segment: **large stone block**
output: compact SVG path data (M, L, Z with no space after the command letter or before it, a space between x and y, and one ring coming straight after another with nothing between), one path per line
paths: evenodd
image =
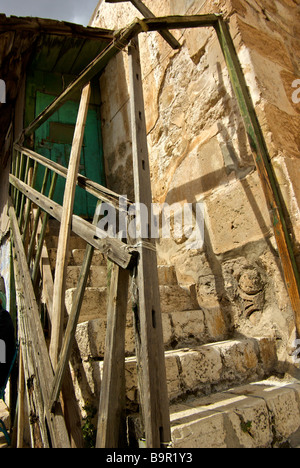
M175 449L205 448L226 448L226 431L222 414L216 412L206 411L203 410L203 414L201 419L196 419L190 422L179 425L172 429L172 443Z
M263 124L262 125L264 132L266 135L266 139L271 157L284 154L286 157L293 158L300 158L299 151L300 140L299 133L299 115L292 115L280 109L275 105L271 103L266 103L264 106L264 111L265 115ZM292 87L290 91L294 91Z
M267 207L258 174L256 172L242 180L238 180L215 192L206 200L206 231L207 241L211 242L214 252L217 254L228 252L245 245L271 236L272 230L269 213Z
M221 356L218 350L214 348L214 346L206 345L196 350L188 350L178 351L177 355L179 358L182 371L181 376L186 390L195 390L201 386L201 384L213 384L218 382L221 376L222 370L222 363Z
M82 305L79 319L79 323L94 319L100 317L106 317L107 309L107 288L101 287L103 288L86 288ZM66 309L68 314L70 314L72 308L73 300L76 290L76 288L71 288L66 291L65 299L65 303Z
M238 340L236 341L233 340L214 345L215 349L219 349L222 358L223 366L223 373L222 378L227 381L231 380L235 381L238 379L244 380L248 378L252 375L256 375L258 366L258 358L255 347L254 341L250 340Z
M172 341L182 345L184 343L193 342L203 342L205 335L205 329L204 314L202 310L192 310L194 311L178 312L174 312L170 314L170 318L172 325L173 330L172 337Z
M279 39L270 31L269 34L264 31L246 23L239 18L238 19L238 28L241 34L242 40L248 48L257 52L261 55L267 58L275 63L281 67L291 70L293 70L293 65L288 51L283 41Z
M161 309L163 313L167 313L175 311L179 311L194 310L197 305L194 300L191 296L190 292L183 288L178 285L161 285L160 288L160 293Z
M266 403L262 400L255 398L247 397L237 405L235 409L230 411L226 410L225 417L231 425L234 436L234 439L229 437L229 447L258 448L258 447L265 448L269 446L272 440L272 435Z
M174 448L263 448L296 447L299 442L299 404L297 400L299 393L299 384L282 383L270 381L262 381L264 382L251 384L199 399L191 399L182 404L171 407L172 440Z

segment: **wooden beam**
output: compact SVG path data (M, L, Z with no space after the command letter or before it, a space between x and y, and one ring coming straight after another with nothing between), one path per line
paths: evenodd
M126 426L125 397L126 393L125 386L125 341L126 319L129 274L129 270L123 270L113 263L109 292L107 312L107 325L104 360L103 367L103 375L101 385L96 448L122 448L126 447Z
M41 210L39 206L36 210L33 210L34 217L34 221L33 226L31 233L31 237L30 241L27 255L27 259L28 265L30 265L31 259L34 249L36 242L36 237L39 223L40 219ZM46 168L40 193L43 194L45 193L47 183L49 175L49 171L48 168Z
M44 244L44 240L46 235L46 231L49 217L48 213L44 213L43 221L39 223L41 225L39 235L34 263L32 271L32 280L35 288L36 285L40 263L40 260ZM53 198L55 190L57 179L57 174L54 173L52 177L51 183L48 195L48 197L50 200Z
M71 224L73 212L75 196L76 183L79 167L85 127L88 109L91 91L91 86L89 82L83 89L75 128L65 188L63 203L63 209L57 251L57 256L55 272L54 291L53 307L52 316L52 330L50 348L50 353L52 364L56 367L62 341L64 313L65 309L65 296L66 274L69 257L69 242L71 230Z
M28 228L30 219L31 207L31 202L29 199L27 205L26 203L26 208L25 213L23 230L22 235L22 240L24 244L25 242ZM31 187L34 187L36 180L37 176L38 166L37 162L35 160L33 170L32 179L30 176L31 181L29 182Z
M155 16L144 3L140 0L106 0L106 3L120 3L124 1L130 1L137 10L146 18L155 18ZM163 30L159 32L161 35L172 48L176 50L181 48L181 45L173 35L168 31Z
M22 194L21 201L21 207L18 222L19 220L19 226L21 227L25 205L26 197L23 195ZM28 157L27 159L25 173L24 177L24 181L27 181L30 167L30 160Z
M16 448L23 448L24 436L24 408L25 388L25 384L24 380L25 378L24 371L24 367L22 353L22 347L20 344L19 353L19 366L18 389L18 398L17 421L17 437Z
M85 27L81 25L63 21L36 17L18 17L16 16L4 17L2 15L0 23L0 32L5 33L9 31L19 32L23 33L55 35L76 38L89 39L89 40L93 39L98 41L109 42L113 37L113 31L101 28L91 27Z
M136 248L133 246L127 245L118 239L112 238L106 238L106 232L88 222L76 215L72 215L72 231L109 258L113 262L125 269L134 267L136 260ZM10 183L19 190L26 195L26 197L60 222L62 219L62 207L42 194L23 182L19 180L10 173L9 178Z
M94 247L90 245L87 245L81 269L75 294L73 299L72 306L65 334L63 345L54 380L51 393L50 409L52 410L54 405L58 400L64 377L68 364L74 340L79 317L84 296L86 286L94 252ZM96 208L96 213L93 221L93 225L97 225L99 216L98 215L98 211Z
M52 321L53 299L53 293L54 287L52 274L48 252L45 242L44 242L41 254L40 267L41 275L43 279L42 286L42 291L43 301L46 305L49 317L50 322Z
M60 407L56 407L56 414L51 414L48 408L50 397L50 390L49 385L53 380L54 376L42 327L40 320L38 307L33 288L23 245L15 212L11 200L9 200L9 213L15 249L16 259L15 265L20 271L18 288L23 292L23 297L25 304L23 314L29 327L27 330L34 355L34 359L38 372L38 377L44 404L45 412L53 446L57 448L69 448L70 444L68 435Z
M169 405L167 387L160 301L155 245L150 238L146 244L143 239L136 239L140 245L137 269L138 300L135 309L136 339L136 349L138 369L138 378L147 448L159 448L164 444L170 442L171 438L170 432ZM138 37L130 43L129 52L130 98L132 137L133 165L135 199L136 205L142 204L146 205L150 217L152 200L148 152L141 69L138 42ZM142 226L146 221L141 219L141 212L136 213L136 224ZM147 223L150 227L150 218Z
M22 350L23 366L26 385L27 409L26 413L31 415L31 425L29 420L28 425L30 430L31 442L31 447L35 448L39 447L50 448L50 440L47 433L46 423L44 411L42 403L43 399L42 391L36 359L35 351L32 346L31 341L31 333L30 320L27 311L27 301L24 297L22 281L22 274L19 263L18 265L15 254L14 265L14 269L16 284L16 299L18 314L18 332L19 340Z
M122 197L122 207L120 207L120 195L105 187L91 180L80 174L78 174L76 183L82 188L99 199L107 203L111 204L118 210L122 210L124 205L130 205L133 203L129 200ZM65 178L67 177L68 169L54 161L50 160L47 158L33 151L18 145L15 145L15 149L22 152L36 163L38 162L40 164L54 172L58 175Z
M222 51L224 55L233 88L235 92L251 148L253 153L254 159L264 192L271 217L271 219L283 270L285 281L295 318L295 322L298 336L300 337L300 276L296 262L290 237L286 224L282 199L272 164L265 141L247 85L230 33L228 26L222 18L219 18L216 26L216 30Z
M81 426L81 417L77 402L72 379L69 367L66 366L60 388L62 390L63 400L63 411L67 427L71 442L71 448L83 448L84 444ZM53 291L54 287L51 269L50 267L47 247L44 242L42 252L44 257L40 262L41 264L43 291L45 298L49 315L50 325L52 322L53 296ZM53 414L55 411L55 405L50 403L51 411ZM57 372L56 372L53 385L54 386ZM42 232L40 238L43 238ZM34 272L32 276L34 279Z
M143 21L148 29L148 31L156 31L169 30L204 27L212 27L217 24L220 15L214 14L207 14L205 15L177 16L170 16L150 18L144 19Z

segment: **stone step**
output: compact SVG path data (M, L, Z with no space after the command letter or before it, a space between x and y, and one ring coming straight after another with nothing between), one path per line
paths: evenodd
M161 309L163 314L175 311L192 311L199 307L195 299L193 298L191 293L178 285L160 285L160 291ZM107 290L105 287L87 287L85 293L80 316L79 323L90 320L102 317L106 317L106 312ZM70 288L66 290L66 297L65 301L67 312L70 313L76 288Z
M215 327L213 318L211 312L199 310L193 310L189 311L183 311L166 313L162 314L163 334L165 350L179 349L190 346L197 346L207 343L226 339L226 329L220 331L219 327ZM93 320L81 322L77 327L76 336L77 343L80 353L81 359L85 360L94 359L102 359L104 356L106 328L106 317L102 317ZM126 356L134 355L135 350L135 343L132 319L132 313L129 305L127 313L127 323L125 337ZM99 294L100 301L104 299ZM82 311L86 314L88 310Z
M176 274L175 267L171 265L158 265L158 276L160 285L177 285L177 279ZM85 253L85 249L76 248L70 251L69 266L76 266L81 267L83 262ZM107 266L107 260L105 256L98 250L94 250L92 262L92 266ZM56 247L50 247L48 251L51 269L53 270L55 269L57 249Z
M296 382L286 382L270 378L264 381L255 382L201 398L189 398L185 402L170 407L172 446L177 449L192 448L298 448L300 441L300 384Z
M272 339L263 338L232 340L222 342L207 344L193 349L189 348L166 352L165 356L169 401L173 402L179 399L185 398L189 395L201 395L209 394L224 390L234 386L264 378L270 375L277 363L275 344ZM134 409L137 402L137 388L136 357L126 358L125 370L126 374L126 384L127 404L130 409Z
M192 349L188 348L172 351L167 351L165 355L166 369L169 399L170 403L181 401L192 395L197 396L220 392L234 386L250 382L270 376L277 363L275 344L272 339L264 338L231 340L199 346ZM103 365L103 361L89 359L86 352L86 358L73 355L72 360L74 383L79 400L84 402L88 399L99 397ZM126 380L126 399L128 411L135 412L138 408L138 396L136 362L135 356L126 358L125 366ZM82 348L79 343L77 350ZM86 344L90 346L87 339ZM77 344L79 338L77 334Z
M87 287L85 292L80 315L78 323L80 323L91 320L101 317L106 317L107 309L107 287ZM65 304L68 315L71 312L74 295L76 291L76 288L70 288L66 290L65 299Z

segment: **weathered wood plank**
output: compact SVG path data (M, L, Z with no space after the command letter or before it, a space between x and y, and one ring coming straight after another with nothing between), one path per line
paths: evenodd
M126 318L127 303L129 276L129 270L123 270L116 265L112 265L112 270L108 301L107 316L107 325L103 373L101 387L96 448L121 448L126 446L126 425L125 402L125 340Z
M44 243L44 241L46 234L46 230L49 217L48 213L44 213L43 222L42 220L41 224L35 258L33 267L32 272L32 279L34 287L35 287L38 276L40 261L41 256ZM53 198L55 190L57 179L57 174L53 174L49 191L48 196L50 200Z
M24 223L22 235L22 239L23 243L25 242L30 219L31 207L31 202L29 199L26 205ZM34 165L32 177L30 177L31 175L29 172L29 177L31 180L31 182L27 181L29 182L30 186L34 187L36 181L38 166L37 162L35 160Z
M136 248L125 244L118 239L112 238L106 238L106 233L99 228L94 226L76 215L73 215L72 220L72 231L109 258L113 262L125 269L130 268L136 263ZM62 216L62 207L52 200L50 200L45 196L10 174L9 179L10 183L19 190L26 195L26 197L56 219L61 222Z
M75 196L76 182L79 166L85 127L91 91L91 85L89 83L83 88L79 107L72 145L63 201L63 208L62 217L58 241L56 266L55 270L54 293L52 317L52 329L50 347L50 353L52 364L56 367L62 341L64 313L65 309L65 296L66 274L69 255L69 242L71 231L71 223L73 212Z
M52 389L50 407L52 408L58 399L66 369L67 367L71 352L82 304L85 290L92 261L94 251L94 247L88 244L85 253L81 269L75 294L73 299L72 306L64 338L64 340L60 357L56 371ZM93 225L97 225L99 217L97 207L93 222Z
M122 210L125 204L129 205L133 203L131 201L122 197L122 207L119 205L120 195L97 183L91 180L80 174L78 174L77 179L77 184L91 194L103 201L114 206L118 210ZM67 176L68 169L53 161L33 151L15 144L15 148L17 151L21 151L31 159L37 163L37 162L59 175L66 178Z
M25 205L26 197L23 195L22 194L21 201L21 205L20 212L18 220L19 222L19 226L21 227ZM25 173L24 177L24 181L27 181L28 176L30 167L30 160L28 157L27 159Z
M25 384L24 380L25 378L24 371L24 367L22 353L22 347L20 344L19 353L19 369L18 392L18 402L17 425L17 435L16 448L23 448L24 432L24 408L25 388Z
M26 257L14 208L10 200L9 203L9 214L10 218L16 257L17 265L21 273L19 277L21 284L17 285L21 291L27 291L24 295L25 307L23 313L28 324L28 333L35 359L35 364L38 371L38 378L43 399L45 412L53 446L57 448L69 448L70 444L68 435L63 417L59 406L56 407L56 413L52 415L48 409L50 398L50 394L49 383L53 381L54 376L42 327L39 316L39 312L31 280L30 273L28 269Z
M143 418L147 448L159 448L165 443L169 443L171 439L165 363L158 279L156 253L152 239L148 239L149 245L153 244L153 249L148 248L141 238L136 240L140 243L137 270L138 301L135 308L136 338L136 347L140 396L142 404ZM144 106L138 39L136 38L130 43L129 52L130 90L134 182L135 198L136 204L145 204L148 208L148 213L150 217L152 199ZM136 222L142 226L146 221L141 219L142 214L137 211ZM150 218L147 223L150 227Z
M34 249L35 248L37 231L40 219L41 211L40 207L39 207L35 210L33 210L34 216L34 220L33 227L31 233L31 238L29 244L29 245L27 256L27 261L29 266L31 261L31 260ZM47 183L49 175L49 171L48 168L46 168L41 189L41 194L45 193Z
M44 242L41 254L40 267L41 275L43 279L42 286L42 294L43 300L46 305L50 321L50 323L52 319L53 299L53 294L54 286L52 274L48 252L48 250Z

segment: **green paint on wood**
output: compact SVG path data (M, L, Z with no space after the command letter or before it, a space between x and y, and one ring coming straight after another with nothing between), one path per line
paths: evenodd
M75 75L70 75L68 72L72 66L70 61L64 73L57 70L59 63L55 43L51 41L47 44L49 55L49 61L45 62L46 48L45 44L27 73L25 104L25 128L41 112L75 79ZM71 96L73 100L68 101L43 124L36 132L34 136L34 141L27 142L36 152L68 168L68 166L74 130L79 106L80 91ZM100 98L99 81L92 82L92 90L80 163L80 173L100 184L105 185L105 181L101 132L100 105ZM97 200L92 195L88 194L81 188L77 186L75 200L74 213L86 218L93 218ZM65 184L65 178L59 177L57 183L54 199L58 203L62 204ZM41 190L44 173L44 169L39 167L35 186L36 190ZM66 52L64 56L64 64L70 55ZM47 183L46 196L50 187L50 182ZM77 54L76 63L83 54ZM46 62L50 69L46 72L45 67ZM95 45L91 53L95 53Z

